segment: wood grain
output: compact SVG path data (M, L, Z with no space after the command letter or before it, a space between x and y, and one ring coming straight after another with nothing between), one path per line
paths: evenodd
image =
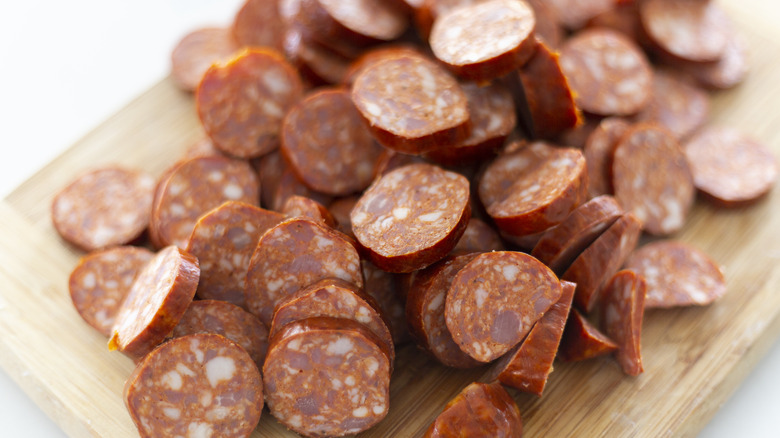
M556 364L543 398L516 394L523 416L527 436L650 437L695 435L740 383L780 333L780 221L780 192L776 189L761 203L744 210L718 210L699 202L679 238L707 251L725 268L729 293L709 307L651 311L646 315L642 343L645 373L635 378L626 377L609 357L578 364ZM53 194L79 173L108 162L143 168L158 175L201 135L190 96L176 90L169 78L157 84L44 168L0 202L0 340L0 365L70 437L129 437L138 436L121 400L122 384L134 366L128 358L106 351L106 340L79 319L67 295L67 277L82 253L62 242L50 225L49 208ZM778 2L733 0L721 2L749 38L753 49L753 69L748 81L738 89L720 94L713 100L713 123L736 127L765 141L780 155L779 107L780 35L773 20L780 15ZM480 376L484 370L458 371L436 365L412 346L401 347L391 389L391 410L388 418L363 437L419 436L445 403L466 385ZM291 436L269 415L265 414L253 437Z

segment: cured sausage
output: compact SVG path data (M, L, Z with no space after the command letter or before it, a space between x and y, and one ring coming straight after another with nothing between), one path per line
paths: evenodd
M434 421L425 433L424 438L449 438L487 436L509 438L522 438L522 422L519 409L515 401L499 383L488 384L475 382L465 388L445 406L444 410Z
M333 217L326 207L314 200L303 196L295 195L288 198L280 212L289 218L298 217L302 217L310 219L316 222L320 222L331 228L335 228L336 224Z
M300 181L316 191L334 196L344 196L364 190L373 180L375 166L380 156L382 149L373 138L351 100L349 91L341 88L330 88L316 90L290 109L284 119L282 126L282 153Z
M501 251L505 249L500 237L498 233L490 226L481 220L475 218L471 218L462 236L452 251L452 254L457 254L479 252Z
M294 218L285 221L267 231L260 239L250 261L246 282L247 309L254 314L266 325L270 325L274 308L279 301L305 287L325 278L334 277L351 283L360 288L364 286L359 256L354 246L341 234L323 225L304 218Z
M282 40L284 32L284 23L280 18L279 1L257 0L246 0L235 16L232 26L232 32L238 44L244 47L270 47L278 50L282 50Z
M276 305L268 336L272 337L287 325L293 322L313 317L325 317L349 319L361 323L381 341L390 355L391 364L394 360L394 345L390 331L384 317L375 300L350 283L339 279L331 278L321 280L284 298Z
M564 37L564 32L557 19L557 15L547 0L525 0L533 10L536 18L535 36L549 47L554 49L559 47Z
M659 125L650 123L640 123L630 128L616 145L612 165L612 179L615 198L624 209L633 213L641 222L645 231L654 235L669 235L681 229L693 204L695 192L692 174L683 151L674 136Z
M351 86L356 78L363 70L367 66L379 61L398 55L425 56L418 47L412 45L398 44L392 44L371 49L367 51L353 61L351 63L343 80L343 85Z
M272 415L284 425L294 431L306 436L339 436L358 433L371 427L384 418L388 412L390 399L389 388L392 366L386 348L372 332L356 321L323 317L296 321L286 326L272 338L263 371L266 391L266 402Z
M587 177L585 159L580 151L574 149L554 147L542 142L535 142L523 147L516 151L502 155L489 164L478 186L479 197L487 212L500 230L509 235L520 236L537 233L561 222L579 205L587 198Z
M481 86L472 82L462 84L462 88L467 98L472 127L470 136L459 143L433 150L425 154L428 159L447 165L467 164L485 159L502 146L516 124L515 108L512 95L508 89L497 81L485 86Z
M547 3L554 13L560 23L569 30L578 30L584 26L587 21L601 13L609 10L615 6L616 0L550 0Z
M194 334L169 341L148 355L137 366L124 385L124 401L141 437L152 438L167 436L215 436L227 438L247 437L259 423L263 406L263 385L260 373L249 355L237 344L223 336L212 334Z
M651 97L646 107L637 116L635 120L639 122L655 122L661 124L680 140L687 138L707 122L710 110L709 98L705 91L686 80L681 74L666 70L656 70L653 77Z
M74 306L82 318L91 326L105 336L110 336L115 317L136 276L153 256L152 252L143 248L128 246L122 246L101 251L93 252L81 258L69 277L69 293Z
M691 75L697 80L700 86L711 89L727 89L732 88L744 81L750 69L750 52L748 43L744 36L740 34L734 29L727 41L725 49L720 59L713 63L679 63L672 65Z
M201 270L197 293L198 298L226 301L246 309L245 287L246 275L251 257L259 239L264 232L286 219L283 215L251 205L235 201L228 201L200 217L195 225L185 250L198 258Z
M135 358L143 357L152 350L170 334L192 301L197 287L200 271L197 258L171 245L157 253L139 273L117 314L108 345L110 350L119 350Z
M203 127L218 149L230 155L242 158L258 157L274 150L279 146L279 135L282 119L287 111L303 94L303 85L297 71L276 51L266 48L251 48L245 50L225 64L214 65L206 72L196 92L196 109Z
M583 153L586 160L589 183L588 188L589 196L593 198L603 195L613 194L612 181L612 164L614 152L617 143L629 128L631 124L623 118L610 117L602 120L588 136L583 149Z
M606 285L603 291L601 311L601 323L603 332L615 341L619 348L613 353L625 373L634 377L643 372L640 344L642 320L643 318L646 287L643 277L629 270L624 270L616 273Z
M583 204L575 210L559 225L544 233L530 254L545 264L558 275L563 274L577 257L624 213L621 208L612 196L605 195L593 199Z
M404 153L417 154L462 141L470 134L470 117L467 105L467 98L454 78L435 63L424 57L410 54L404 54L386 58L366 66L356 78L352 88L352 99L362 116L367 122L375 138L384 146ZM397 84L404 84L399 91Z
M343 56L319 44L304 40L300 27L294 26L285 30L283 45L285 55L298 69L302 76L313 85L337 84L343 81L350 64L350 59Z
M360 198L358 195L339 198L330 203L327 208L335 220L337 230L354 239L350 217L351 211Z
M406 317L410 331L419 346L428 352L443 365L456 368L472 368L483 364L462 351L454 341L445 321L445 305L447 293L457 272L458 272L479 254L467 254L448 257L433 265L416 273L408 288L406 300Z
M567 321L558 351L558 359L567 362L586 360L613 352L619 347L612 340L607 337L588 321L576 308L572 308L570 315Z
M574 301L575 305L584 312L590 312L598 301L600 292L604 284L620 267L637 245L641 229L641 223L632 213L626 213L618 219L574 260L561 278L577 284Z
M724 276L717 264L704 252L690 245L676 241L658 241L643 246L632 254L625 263L623 268L631 270L645 279L647 290L644 308L666 308L693 305L707 305L721 297L727 292Z
M404 304L401 300L400 296L400 280L397 274L389 273L378 268L369 261L364 260L361 262L365 285L365 293L370 296L375 300L385 317L392 335L393 341L396 346L407 342L410 338L405 315Z
M255 205L259 202L259 183L256 175L249 164L244 161L222 157L213 156L195 158L182 162L166 172L167 176L158 183L156 197L152 210L151 233L157 247L172 245L185 248L196 223L200 216L227 201L238 201Z
M390 2L382 0L301 0L299 13L295 18L305 31L304 37L327 44L330 40L347 41L354 45L361 46L383 41L391 41L400 37L406 30L410 23L403 10Z
M108 167L91 171L78 177L54 197L51 207L51 214L53 225L61 237L70 243L84 250L89 251L130 243L141 235L149 224L154 188L154 179L145 173L118 167Z
M632 115L642 110L648 101L651 92L652 70L646 57L638 46L622 34L610 29L602 28L594 28L582 31L567 41L561 50L560 64L576 97L575 101L582 110L593 114L605 116L615 115L622 116Z
M354 233L358 241L368 252L368 259L380 268L390 272L410 272L427 266L442 258L453 249L465 230L471 214L469 202L469 183L465 177L429 164L411 164L387 173L366 190L351 212L351 221Z
M171 333L171 338L177 338L192 334L209 333L221 335L236 343L246 351L258 367L261 368L267 352L269 334L267 329L256 317L237 306L227 302L214 300L200 300L192 302Z
M587 21L586 27L593 27L608 28L619 32L629 37L632 41L639 42L642 37L637 2L631 1L619 1L610 8L594 16Z
M541 397L547 382L548 377L553 369L553 364L572 304L576 284L564 281L561 283L562 291L560 299L550 307L529 332L521 344L497 361L492 372L500 383L514 388L520 391L534 394Z
M777 157L768 147L754 139L734 129L710 127L700 131L684 145L685 154L692 173L694 186L711 201L718 205L726 207L737 207L746 205L763 197L770 191L778 177L778 164Z
M533 325L561 295L561 286L556 275L534 257L518 252L497 251L478 255L457 273L446 296L445 312L446 324L456 344L468 355L481 362L489 362L503 355L520 342L526 335Z
M236 55L240 48L229 28L203 28L191 32L181 39L172 52L171 59L171 76L177 86L186 91L194 91L197 87L205 73L213 63L225 61Z
M522 66L532 56L537 44L534 34L536 19L533 9L524 1L512 0L489 0L455 8L438 17L433 25L429 40L433 54L458 76L469 80L486 81L500 77Z

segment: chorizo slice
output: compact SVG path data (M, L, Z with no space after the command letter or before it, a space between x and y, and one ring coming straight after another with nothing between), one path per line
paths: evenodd
M185 250L198 258L201 270L200 278L196 295L202 299L226 301L246 309L245 284L247 271L251 257L258 241L265 231L282 222L285 218L282 214L262 209L258 207L237 201L227 201L199 218L195 225Z
M418 47L412 45L402 44L389 44L368 50L352 61L344 77L342 84L346 86L351 86L356 78L363 70L367 66L379 61L398 55L425 56Z
M285 117L282 126L281 152L300 181L316 191L334 196L346 196L363 190L373 181L374 169L382 151L381 146L376 143L351 100L349 90L340 88L326 88L313 92L291 108Z
M197 258L173 246L169 246L156 254L138 274L118 312L112 329L108 346L110 350L119 350L135 358L142 357L151 351L170 334L192 301L197 287L200 271Z
M295 195L288 198L281 209L281 213L285 215L289 218L298 217L302 217L310 219L316 222L320 222L331 228L335 228L336 224L334 218L325 206L314 200L303 196Z
M319 41L326 45L330 40L347 41L354 45L363 46L379 42L394 40L402 36L409 26L410 22L405 12L397 5L384 0L301 0L299 12L295 18L306 32L304 36L308 39Z
M375 138L384 146L403 153L418 154L462 141L470 134L470 118L467 98L456 80L441 67L425 57L409 54L389 57L366 66L356 79L352 87L352 101L368 124Z
M566 281L561 282L562 292L560 299L550 307L533 327L521 344L497 361L491 373L500 383L514 388L520 391L534 394L541 397L547 382L548 377L553 369L553 364L571 307L576 285Z
M266 325L270 325L274 308L282 299L324 278L338 278L351 283L360 288L364 286L359 256L355 248L342 234L323 225L304 218L289 219L270 229L260 238L250 261L246 281L246 295L247 309L254 314Z
M645 308L666 308L693 305L708 305L726 293L726 283L721 269L707 254L697 248L679 241L658 241L646 245L635 251L626 261L623 268L631 270L645 278L647 289Z
M720 59L713 63L680 63L674 65L692 76L698 81L699 85L709 89L730 89L743 82L750 70L750 49L746 38L735 30L732 30L731 35L728 39L725 49Z
M480 362L489 362L505 354L522 340L534 324L561 296L561 285L554 273L539 261L529 255L517 252L498 251L478 255L457 273L447 293L445 307L446 324L456 344L468 355Z
M610 353L618 349L617 344L606 336L587 320L576 308L572 308L561 341L557 358L565 362L582 361Z
M631 124L623 118L610 117L602 120L587 137L583 150L587 166L589 184L588 188L589 196L593 198L603 195L610 195L614 193L612 185L612 164L615 147L620 139L628 130Z
M484 436L514 438L522 438L522 422L519 409L515 401L501 385L497 383L488 384L475 382L469 385L447 404L425 433L424 438L454 438L470 436Z
M178 338L192 334L209 333L221 335L236 343L246 351L258 367L262 367L267 352L269 333L265 326L253 315L233 304L224 301L212 300L198 300L192 302L171 333L171 338Z
M263 405L263 385L261 375L251 357L236 343L222 336L214 334L193 334L169 341L150 353L136 367L124 385L124 401L141 437L146 438L169 436L217 436L227 438L248 437L260 421Z
M365 293L370 296L375 300L385 317L392 335L393 341L396 346L410 341L410 336L406 320L404 305L400 297L400 279L398 274L389 273L378 268L369 261L364 260L361 262L365 285Z
M734 129L728 128L708 127L695 134L684 146L685 155L693 175L694 186L711 201L718 205L726 207L737 207L749 204L763 197L770 191L778 177L778 161L776 156L766 145Z
M617 220L578 256L562 276L561 279L576 283L577 287L574 300L575 305L584 312L589 312L594 308L604 284L620 267L636 247L641 231L641 223L632 213L626 213Z
M299 27L294 26L287 29L284 34L283 49L286 56L298 69L302 76L313 85L338 84L343 81L350 64L350 59L345 57L322 45L305 40Z
M236 41L233 34L229 28L202 28L189 33L181 39L171 53L171 76L177 86L186 91L194 91L211 65L217 62L223 62L234 56L241 49Z
M641 27L637 2L632 1L619 1L610 8L599 13L588 20L586 24L588 28L595 27L608 28L619 32L629 37L632 41L639 42L641 38Z
M284 32L284 23L280 18L279 1L257 0L246 0L235 16L232 25L232 32L238 44L243 47L270 47L278 50L282 50L282 40Z
M369 260L383 270L400 273L413 271L429 265L442 258L453 249L465 230L471 214L469 199L469 182L465 177L429 164L413 164L393 170L374 182L365 192L351 212L351 221L354 234L359 243L367 250Z
M433 54L458 76L469 80L486 81L500 77L522 66L532 56L537 44L534 34L536 19L533 9L524 1L512 0L489 0L455 8L438 17L433 25L429 40Z
M325 317L349 319L361 323L381 341L390 355L391 363L394 359L394 345L391 334L384 316L375 300L349 282L334 278L327 278L319 281L282 299L275 307L268 335L272 337L290 323L314 317Z
M710 111L709 97L705 91L689 81L680 74L669 70L656 70L653 76L651 97L647 105L636 117L636 122L655 122L661 124L680 140L687 138L707 122Z
M647 233L660 236L675 233L681 229L693 204L695 194L693 177L684 152L673 134L655 123L639 123L630 128L618 142L613 155L612 170L612 180L615 198L624 209L631 212L639 219Z
M605 116L615 115L626 116L635 114L644 108L650 97L651 92L652 72L649 62L641 49L624 35L611 29L601 28L593 28L584 30L568 40L561 49L560 64L575 95L575 101L582 110L593 114Z
M593 199L583 204L576 209L560 224L544 233L532 250L531 254L559 275L563 274L577 257L623 214L623 210L612 196L605 195Z
M147 249L130 246L120 246L90 253L82 258L69 276L69 293L74 306L80 315L88 324L107 337L111 335L111 329L114 323L116 315L124 299L130 290L135 278L154 254Z
M477 252L504 251L504 245L499 235L490 225L479 219L471 218L463 234L456 245L452 250L452 254L461 254Z
M614 355L624 372L629 375L636 376L643 372L640 343L646 289L646 285L643 277L629 270L624 270L616 273L605 286L602 296L601 311L601 326L605 334L615 341L618 347Z
M305 436L339 436L358 433L371 427L387 416L390 400L389 387L392 368L388 353L379 339L361 324L353 320L321 317L297 321L286 326L272 338L263 370L263 378L266 391L266 402L272 415L288 428Z
M590 19L614 7L616 2L615 0L550 0L547 3L554 13L559 23L567 29L573 31L581 29Z
M247 162L224 157L213 156L194 158L183 162L170 169L158 185L155 201L153 207L150 227L157 246L175 245L184 249L197 221L202 215L228 201L237 201L253 205L259 202L259 183L256 174Z
M102 249L112 246L127 244L140 237L149 224L154 190L154 179L145 173L119 167L108 167L91 171L78 177L62 190L54 196L51 207L52 222L59 235L68 242L86 251Z
M360 198L358 195L354 195L335 199L327 207L336 224L336 229L353 239L354 239L350 217L351 211L357 203Z
M277 52L269 48L251 48L245 50L225 64L217 64L208 69L196 92L196 109L203 127L218 149L230 155L242 158L258 157L272 151L278 147L282 119L289 108L300 99L303 93L303 85L297 71Z
M560 223L578 206L587 198L587 176L585 160L581 152L575 149L555 147L542 142L535 142L525 146L514 152L501 155L488 165L478 187L479 197L487 212L500 230L509 235L520 236L538 233Z
M445 305L447 294L457 272L475 258L478 254L466 254L447 257L433 265L417 272L412 279L408 288L406 300L406 318L408 322L410 331L419 346L430 353L437 361L446 366L463 369L476 367L483 364L464 353L454 341L445 321Z

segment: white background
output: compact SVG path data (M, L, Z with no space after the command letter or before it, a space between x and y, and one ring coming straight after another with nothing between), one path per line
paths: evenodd
M4 195L38 169L168 73L170 50L186 31L203 25L227 25L240 4L240 0L114 0L24 1L4 0L0 5L0 197ZM778 437L780 432L777 421L780 414L780 343L776 343L771 351L700 435L704 438L731 438L735 436ZM64 433L36 407L5 373L0 370L0 435L10 437L64 437Z

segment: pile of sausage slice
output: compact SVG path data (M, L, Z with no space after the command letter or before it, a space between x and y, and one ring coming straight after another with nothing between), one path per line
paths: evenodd
M392 407L389 388L398 346L412 341L443 367L487 367L483 378L453 399L425 433L429 437L461 436L471 430L494 436L521 436L521 415L505 387L542 396L554 360L577 361L611 353L628 376L643 372L640 345L643 309L710 304L727 291L718 263L686 242L665 239L683 230L697 194L717 206L741 209L761 200L777 180L777 159L763 143L732 128L708 126L709 90L735 87L748 74L747 44L715 1L467 0L247 0L230 27L199 29L183 38L172 54L172 78L184 91L191 91L204 136L157 178L121 165L93 170L77 178L53 198L52 222L65 242L88 252L71 273L69 291L79 315L138 365L125 386L125 402L141 436L248 436L258 425L264 405L286 427L305 436L340 436L364 432L384 419Z

